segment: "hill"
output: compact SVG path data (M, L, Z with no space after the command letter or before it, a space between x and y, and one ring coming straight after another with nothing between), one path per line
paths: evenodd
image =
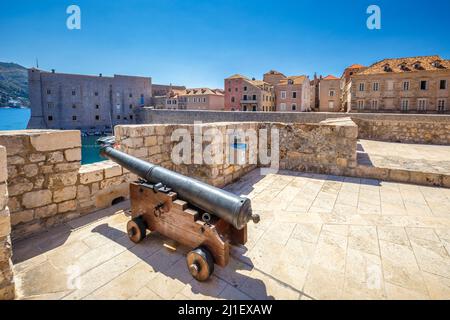
M29 106L28 91L28 80L27 69L20 65L13 63L8 63L0 62L0 107L5 106L12 105Z

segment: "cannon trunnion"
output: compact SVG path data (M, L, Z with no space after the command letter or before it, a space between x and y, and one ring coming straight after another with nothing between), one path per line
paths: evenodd
M130 184L131 214L132 218L127 225L127 232L131 241L138 243L146 237L147 229L151 232L155 231L192 249L187 255L186 260L189 271L193 277L199 281L208 280L214 269L214 264L224 267L229 263L230 245L244 245L247 240L247 223L250 219L255 223L259 222L259 216L252 213L250 200L233 194L136 158L113 148L114 140L110 138L103 138L97 142L102 145L101 154L116 162L142 178Z

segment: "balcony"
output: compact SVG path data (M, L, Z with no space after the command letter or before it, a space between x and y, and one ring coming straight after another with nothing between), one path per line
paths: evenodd
M249 104L254 104L259 102L255 99L247 99L245 100L240 100L240 103Z

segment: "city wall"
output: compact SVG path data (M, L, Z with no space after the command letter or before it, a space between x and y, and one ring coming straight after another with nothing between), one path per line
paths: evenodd
M220 122L244 122L248 121L263 122L298 123L317 123L330 118L342 118L349 117L358 125L359 139L370 139L384 141L410 143L421 143L445 145L450 144L450 115L393 114L347 113L311 112L306 113L292 112L233 112L174 110L170 111L162 110L156 110L148 108L143 108L139 111L138 118L139 123L166 123L179 124L194 123L194 121L202 121L203 123Z

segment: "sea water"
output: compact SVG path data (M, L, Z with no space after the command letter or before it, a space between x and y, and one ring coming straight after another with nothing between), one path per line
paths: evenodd
M31 116L31 110L28 108L0 108L0 131L5 130L22 130L26 129ZM82 143L82 164L87 164L105 160L104 158L100 157L99 152L99 148L95 143L99 136L85 136L81 137Z

